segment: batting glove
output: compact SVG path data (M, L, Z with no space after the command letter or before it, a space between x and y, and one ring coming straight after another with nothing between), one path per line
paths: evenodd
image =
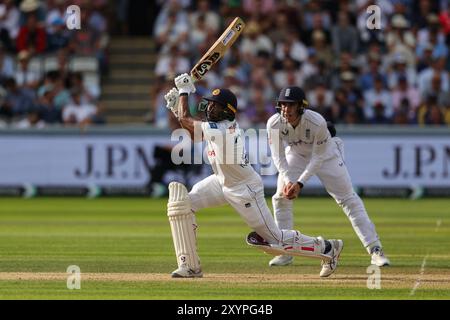
M174 113L175 116L179 115L178 114L178 107L179 93L177 89L176 88L172 88L164 97L164 98L166 101L166 108L167 108Z
M196 89L193 82L192 78L186 73L184 73L175 78L175 84L178 90L179 94L187 93L188 94L195 93Z

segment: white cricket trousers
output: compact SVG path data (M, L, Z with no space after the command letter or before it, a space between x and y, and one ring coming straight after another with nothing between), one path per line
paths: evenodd
M213 174L194 185L189 194L192 210L195 212L201 209L229 204L237 211L247 224L247 225L261 236L268 242L274 244L278 244L284 240L283 238L292 233L291 230L285 231L280 230L277 226L270 210L268 207L264 197L264 189L262 181L260 177L256 175L254 180L250 183L243 183L232 188L228 188L221 185L215 175Z
M358 195L353 190L351 179L346 167L343 159L336 148L336 156L330 159L324 161L321 167L317 173L318 177L327 191L335 200L342 209L349 219L354 230L364 246L369 251L372 246L377 245L381 245L373 223L369 217L362 201ZM284 182L284 177L279 173L277 185L277 191L272 199L274 210L275 219L278 227L282 229L293 229L293 200L288 200L282 197L282 193ZM309 160L291 149L287 152L286 157L290 170L296 177L300 177L308 164Z

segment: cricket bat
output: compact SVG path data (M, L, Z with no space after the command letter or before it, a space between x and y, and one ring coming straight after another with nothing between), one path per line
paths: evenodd
M236 17L218 39L202 57L192 69L190 72L190 76L194 82L200 80L210 69L214 65L222 58L225 53L231 46L243 31L245 24L240 17Z

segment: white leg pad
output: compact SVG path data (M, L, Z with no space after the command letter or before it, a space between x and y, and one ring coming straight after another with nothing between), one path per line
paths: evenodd
M187 189L183 184L177 182L173 182L169 184L169 188L168 215L177 259L178 267L191 269L194 271L200 271L200 261L197 252L196 230L197 226L195 221L195 217L191 209L191 204Z

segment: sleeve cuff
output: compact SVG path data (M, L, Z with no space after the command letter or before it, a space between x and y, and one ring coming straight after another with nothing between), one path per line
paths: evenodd
M283 180L285 184L291 183L295 183L296 182L296 178L291 177L287 174L284 174L284 178Z

